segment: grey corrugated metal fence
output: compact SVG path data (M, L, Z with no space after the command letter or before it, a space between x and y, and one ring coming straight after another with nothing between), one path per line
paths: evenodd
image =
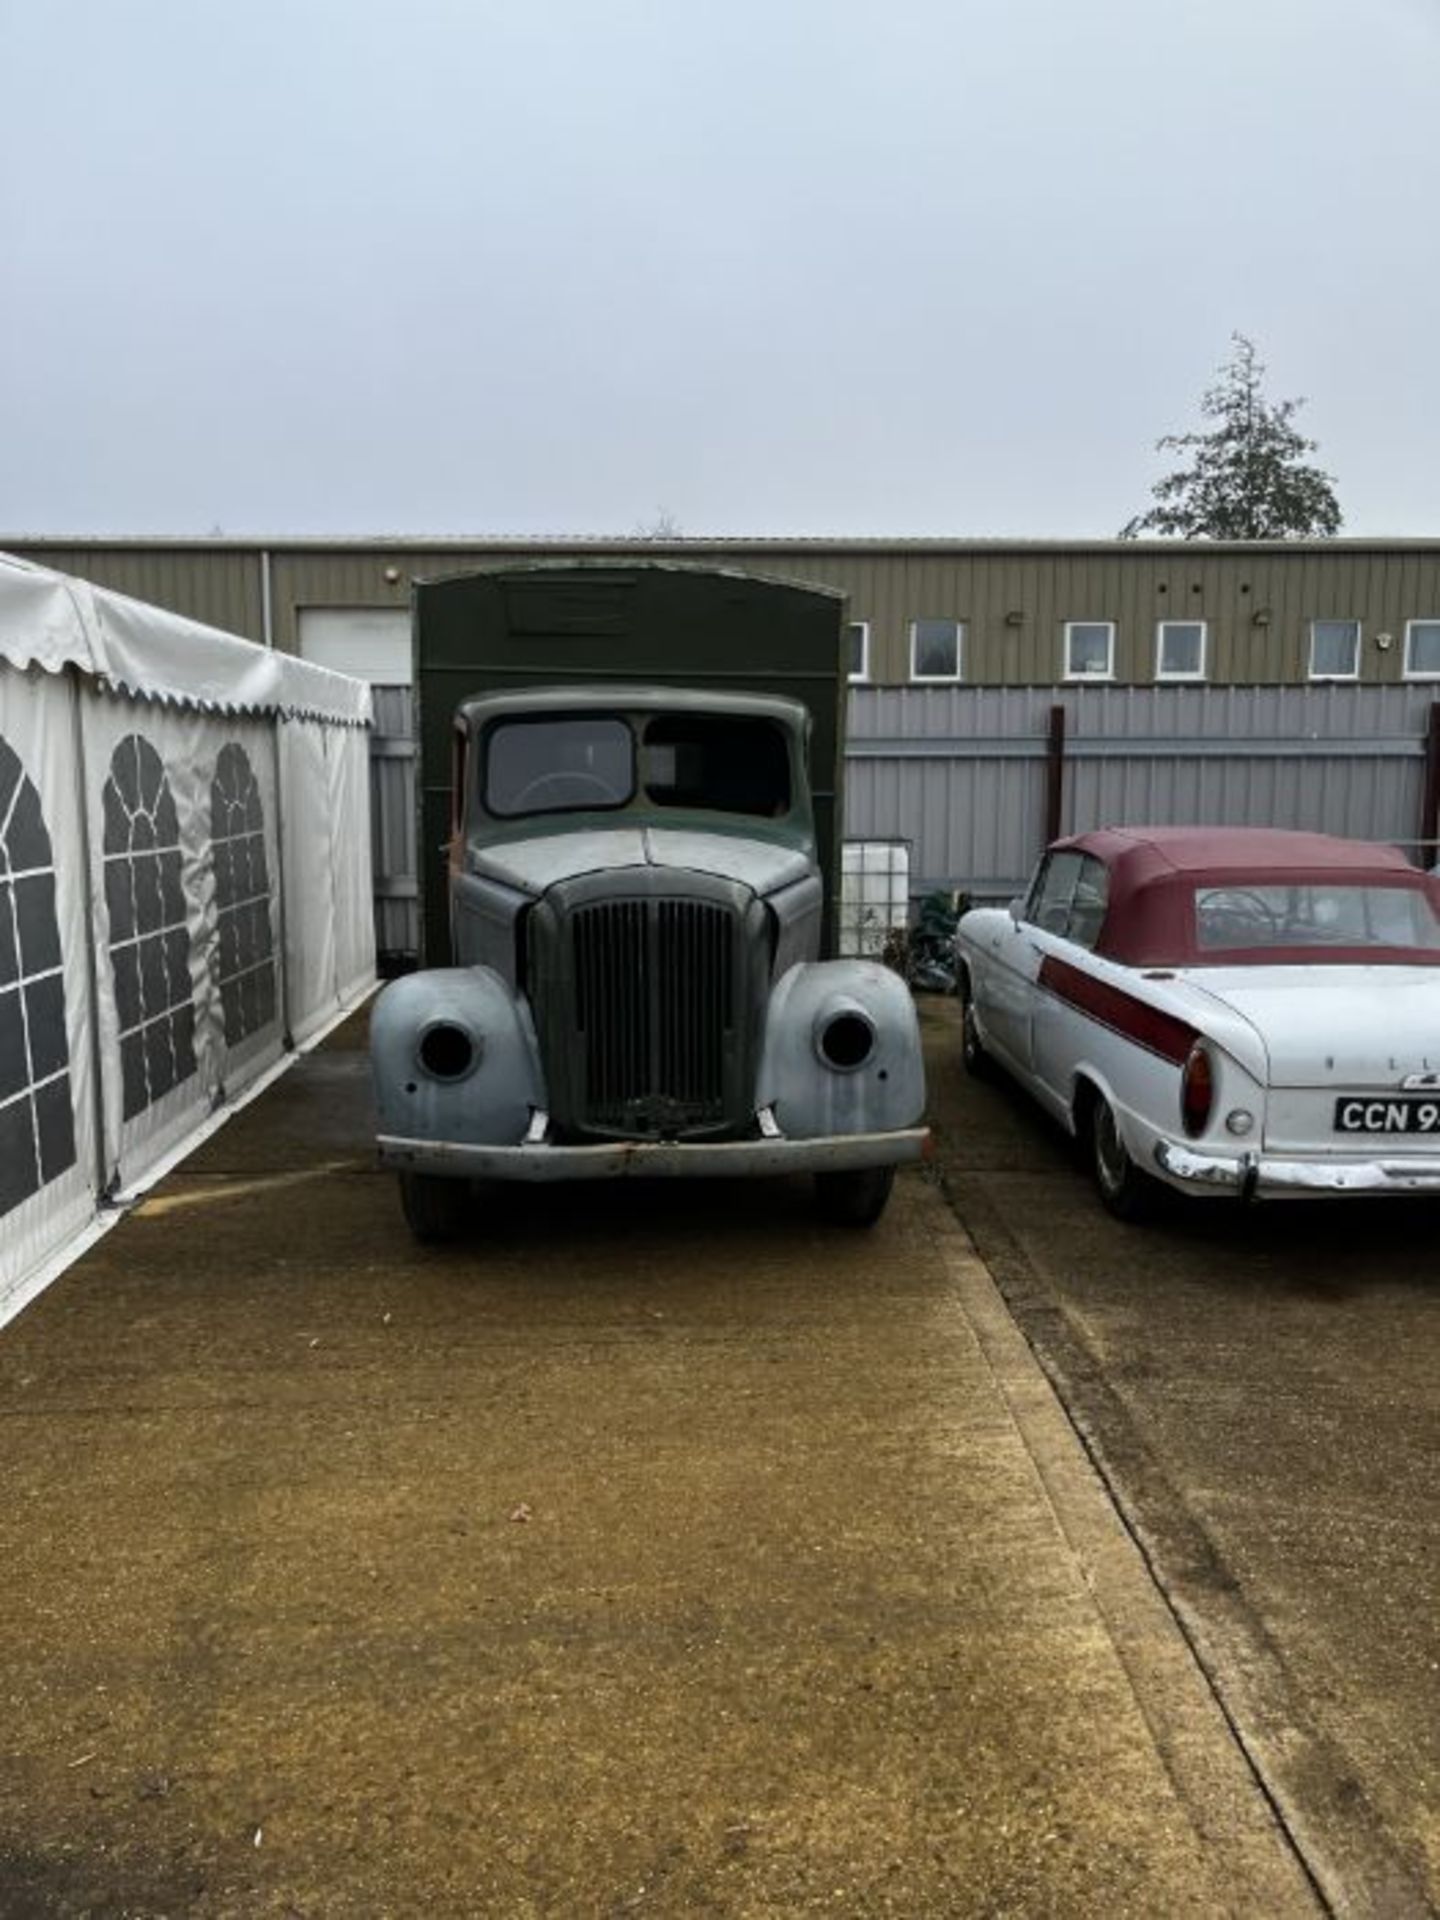
M846 836L858 840L904 838L912 842L912 892L955 885L980 896L1005 897L1019 889L1049 835L1056 796L1052 763L1052 712L1063 714L1064 747L1058 790L1058 831L1071 832L1109 824L1249 824L1312 829L1396 844L1418 858L1422 836L1432 838L1426 862L1434 861L1436 754L1431 716L1436 688L1319 685L1312 687L1134 687L858 689L851 696L846 783Z
M375 719L371 745L371 809L377 957L383 971L407 960L418 952L418 898L416 864L415 747L410 687L375 687L373 691Z
M1432 726L1438 688L1319 685L1312 687L857 688L850 696L844 830L847 840L909 842L912 896L940 887L961 887L980 897L1007 897L1020 889L1048 837L1056 798L1052 750L1052 713L1064 715L1064 756L1060 765L1058 830L1070 832L1108 824L1247 824L1305 828L1395 844L1419 857L1423 814L1433 817L1440 788L1440 737ZM410 689L377 688L372 789L378 951L393 960L417 951L414 752Z

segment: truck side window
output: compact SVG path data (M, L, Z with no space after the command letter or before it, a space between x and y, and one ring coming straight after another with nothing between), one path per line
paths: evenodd
M788 740L783 730L766 720L669 713L650 721L644 737L644 781L647 798L657 805L770 817L782 816L790 811L791 793Z

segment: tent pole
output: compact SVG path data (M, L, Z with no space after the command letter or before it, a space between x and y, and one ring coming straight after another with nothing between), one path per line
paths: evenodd
M99 1012L99 973L97 955L97 922L92 841L88 805L89 787L83 710L85 687L81 672L72 665L65 670L71 697L72 734L81 860L91 1064L95 1170L97 1201L102 1204L108 1199L110 1184L106 1162L103 1068Z
M276 894L278 919L278 938L277 949L282 1017L282 1045L287 1052L294 1050L288 952L288 923L287 904L288 878L285 853L285 800L282 776L281 730L286 723L284 715L277 711L271 729L275 799Z

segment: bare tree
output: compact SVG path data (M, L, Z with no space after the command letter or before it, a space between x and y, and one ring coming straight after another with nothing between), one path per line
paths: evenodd
M660 542L677 540L683 537L682 529L679 521L666 507L660 506L651 520L637 523L632 536L638 540Z

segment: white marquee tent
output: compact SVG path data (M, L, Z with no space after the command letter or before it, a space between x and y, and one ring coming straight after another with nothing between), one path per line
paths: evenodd
M7 556L0 556L0 1318L116 1195L132 1189L267 1069L365 995L374 980L368 781L369 688L362 683Z

